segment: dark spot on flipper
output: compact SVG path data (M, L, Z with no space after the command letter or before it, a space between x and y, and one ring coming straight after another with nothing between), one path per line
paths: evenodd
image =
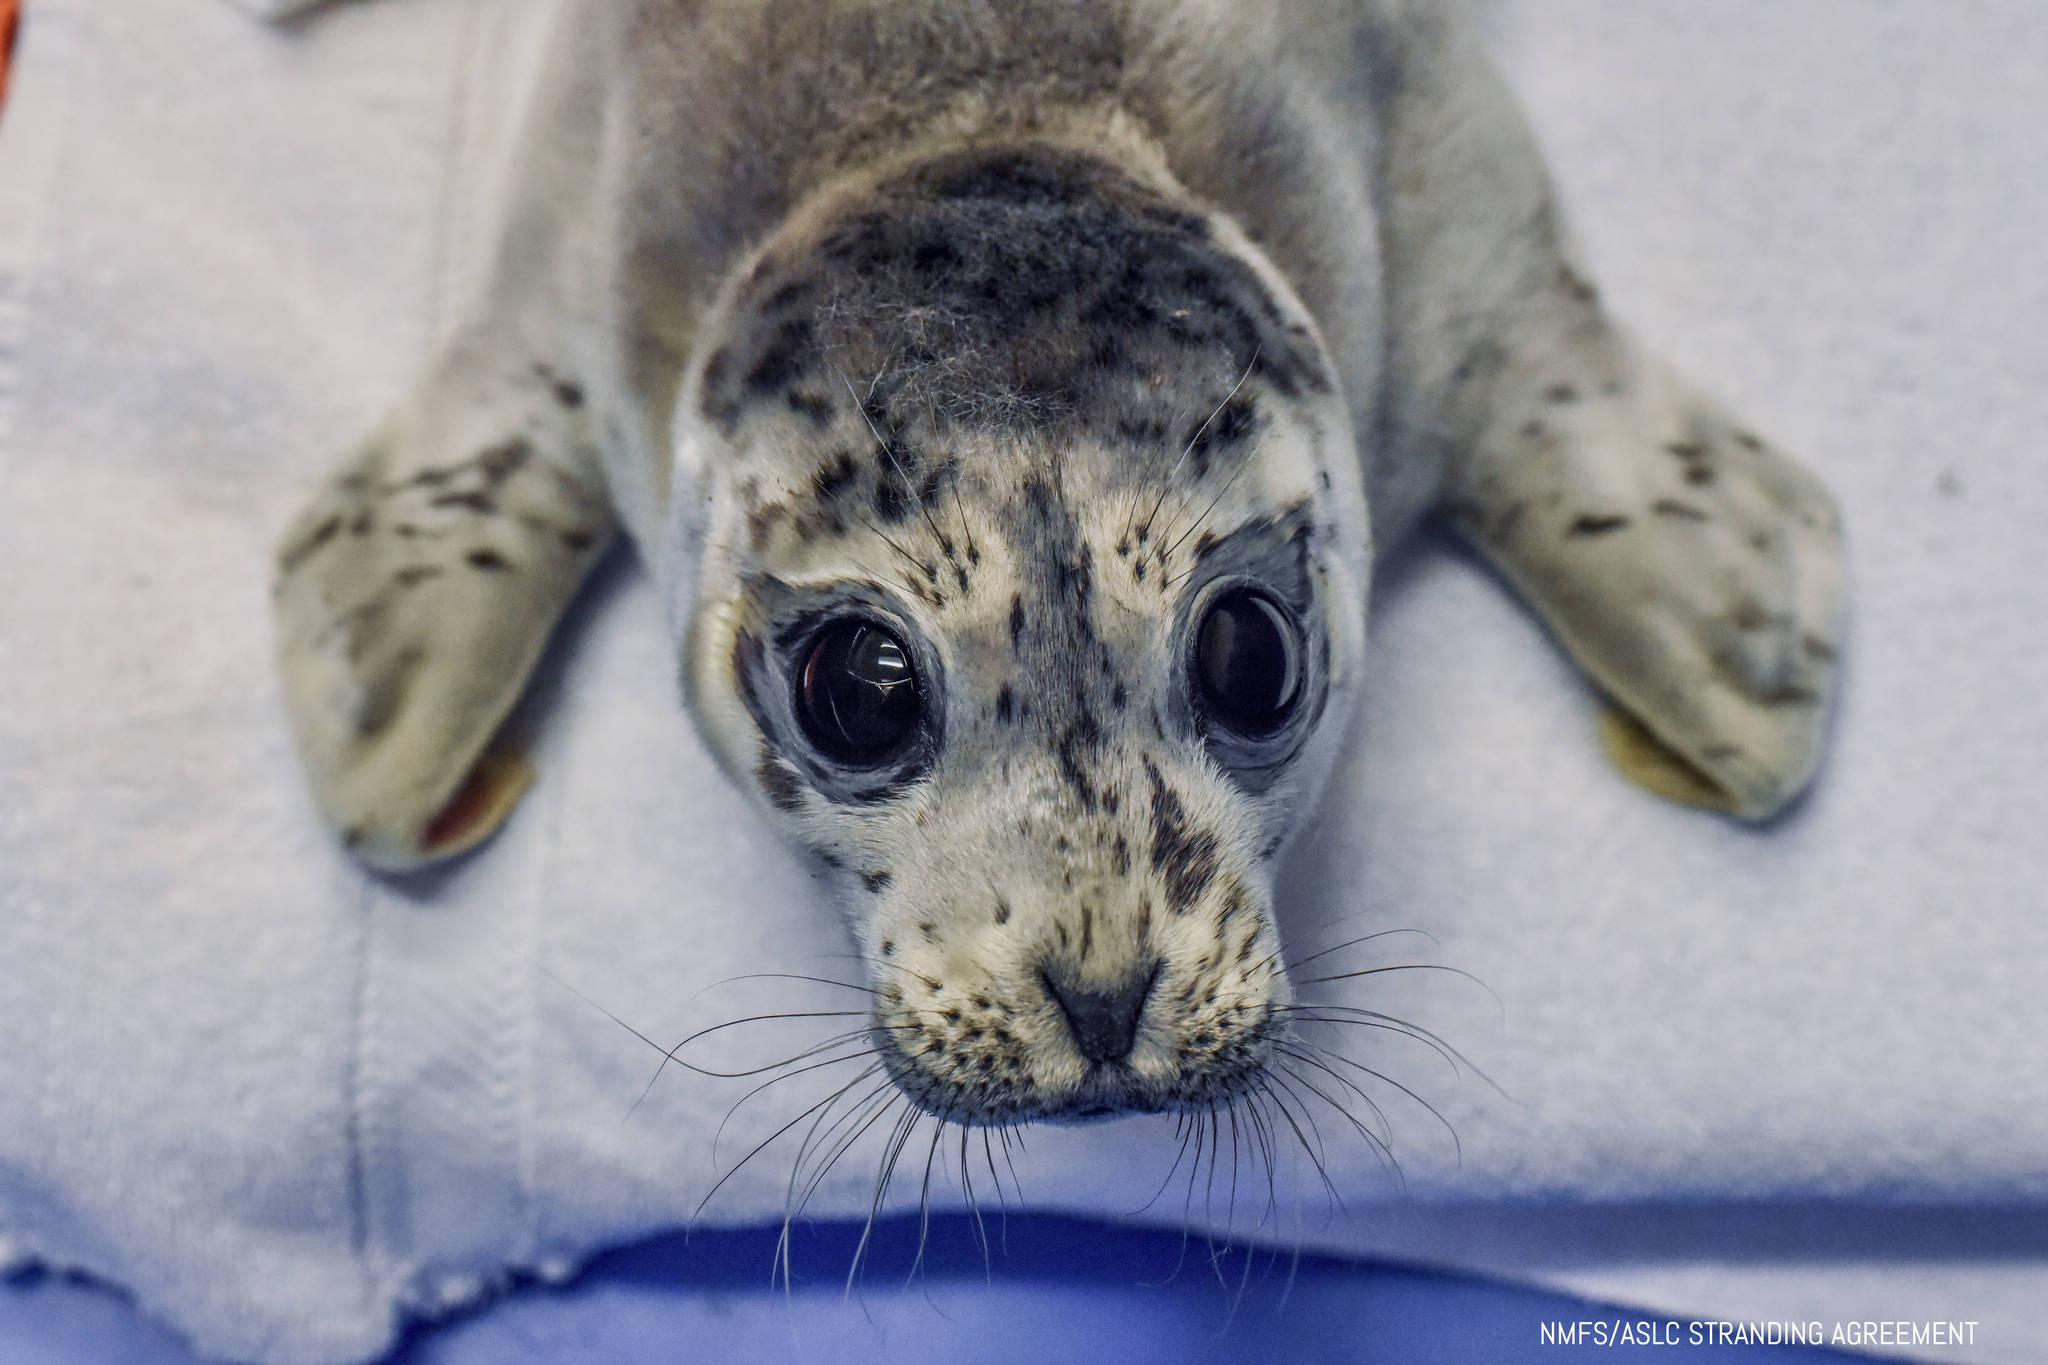
M888 886L893 879L892 873L885 868L869 871L861 871L859 876L865 890L872 894L878 894Z
M1716 477L1714 470L1705 464L1698 464L1688 469L1685 478L1688 484L1697 487L1702 487L1714 484Z
M1008 923L1012 913L1011 908L1006 900L999 896L995 899L993 917L994 923L1000 926Z
M1665 451L1685 461L1691 462L1705 459L1708 453L1704 446L1693 442L1668 442L1664 447Z
M1745 597L1737 602L1730 612L1729 619L1737 628L1746 632L1752 632L1785 622L1788 618L1770 611L1755 599Z
M1652 504L1652 512L1658 515L1692 521L1704 521L1709 519L1709 514L1703 510L1690 504L1671 499L1660 499Z
M365 830L358 825L342 832L341 841L344 848L353 851L361 845L365 837Z
M1576 538L1605 535L1627 528L1631 523L1627 516L1615 514L1586 514L1578 517L1571 523L1567 531L1568 537Z
M285 574L290 574L321 548L333 540L343 526L343 520L338 514L324 519L296 545L287 549L280 559L280 571Z
M1704 760L1712 762L1721 762L1743 756L1744 751L1738 746L1726 743L1716 743L1703 746L1699 752Z
M360 695L352 717L352 727L358 740L371 740L384 731L396 718L408 689L410 677L424 661L424 652L415 646L404 650L374 675Z
M995 716L999 723L1008 724L1014 719L1015 705L1014 692L1010 684L1006 683L999 690L995 703Z
M497 505L488 495L479 491L442 493L431 500L430 505L436 507L461 507L482 515L491 515L497 513Z
M391 580L394 586L402 590L412 588L421 583L443 575L446 570L438 565L408 565L394 573Z
M358 514L350 524L350 534L357 537L367 536L375 527L375 516L373 511L365 510Z
M1026 621L1021 593L1014 596L1008 619L1009 634L1014 648L1020 645L1026 625Z
M1802 646L1806 654L1815 661L1825 663L1834 661L1837 656L1835 648L1824 640L1814 634L1805 634L1802 639Z
M555 399L561 406L572 411L581 408L585 401L585 395L580 385L571 380L556 380L551 388Z
M1821 699L1819 693L1809 688L1793 684L1784 684L1766 690L1758 694L1758 700L1766 706L1779 707L1801 707L1818 705Z
M465 557L467 563L481 571L494 573L510 571L514 565L494 550L486 548L470 551Z
M590 549L597 542L594 532L580 528L564 528L558 532L562 544L570 550L580 552Z
M488 483L495 487L523 467L532 456L532 448L525 438L515 436L478 454L474 462L484 475Z
M1555 405L1562 405L1574 403L1579 400L1579 393L1575 386L1567 382L1560 382L1550 386L1544 390L1543 397L1545 401Z
M1558 283L1566 294L1578 302L1589 304L1597 302L1599 295L1597 287L1581 276L1569 266L1559 268Z

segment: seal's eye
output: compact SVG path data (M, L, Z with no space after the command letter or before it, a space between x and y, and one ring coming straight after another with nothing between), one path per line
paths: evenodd
M1221 595L1206 611L1198 631L1191 667L1199 701L1207 715L1242 736L1257 737L1271 734L1285 724L1301 693L1301 648L1297 628L1281 608L1263 593L1237 588Z
M827 758L852 767L876 767L898 754L919 734L922 711L918 680L907 651L897 637L870 619L847 618L826 625L812 640L795 681L795 710L806 736Z

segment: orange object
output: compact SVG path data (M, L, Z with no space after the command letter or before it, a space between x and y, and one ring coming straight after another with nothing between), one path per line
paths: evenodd
M0 0L0 103L4 103L7 88L10 59L13 47L20 7L20 0Z

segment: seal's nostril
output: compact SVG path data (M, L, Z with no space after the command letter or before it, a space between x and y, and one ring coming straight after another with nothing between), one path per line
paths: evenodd
M1156 959L1140 965L1125 980L1099 988L1082 985L1058 966L1042 966L1039 977L1046 992L1064 1016L1078 1051L1091 1064L1125 1059L1134 1048L1140 1019L1164 963Z

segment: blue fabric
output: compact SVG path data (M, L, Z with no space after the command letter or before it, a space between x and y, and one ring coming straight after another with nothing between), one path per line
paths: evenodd
M628 1365L644 1361L846 1362L850 1365L1098 1361L1192 1365L1207 1361L1380 1362L1488 1365L1520 1359L1626 1361L1673 1358L1670 1347L1554 1347L1541 1344L1542 1323L1649 1321L1665 1332L1668 1319L1484 1281L1326 1257L1208 1245L1198 1238L1051 1216L988 1218L988 1259L971 1217L934 1218L920 1258L915 1217L878 1222L851 1294L844 1279L863 1231L859 1224L806 1225L794 1235L792 1285L770 1282L777 1233L759 1228L669 1236L607 1255L567 1288L524 1285L479 1312L411 1332L386 1365ZM195 1357L113 1292L54 1275L15 1279L0 1296L0 1365L191 1365ZM1686 1347L1682 1359L1760 1365L1865 1359L1810 1347Z

